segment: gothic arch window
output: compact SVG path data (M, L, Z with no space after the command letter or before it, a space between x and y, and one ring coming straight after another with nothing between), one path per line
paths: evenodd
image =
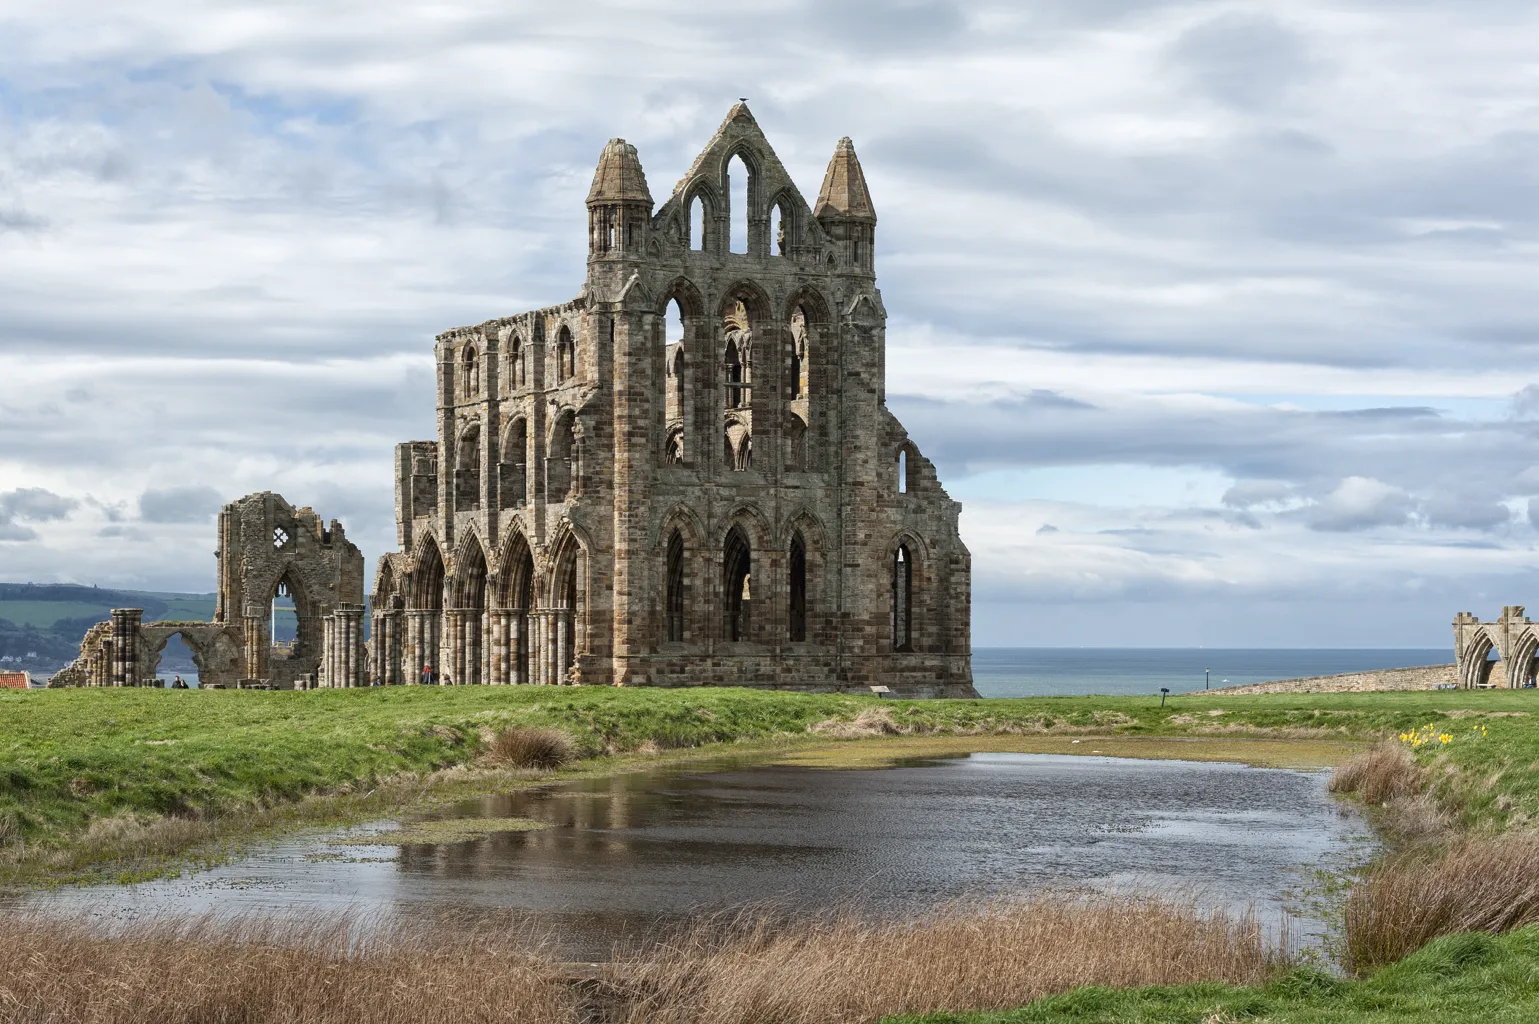
M784 434L786 448L785 469L789 472L805 472L808 467L807 427L803 420L793 411L788 411L786 415Z
M912 624L913 568L911 554L906 544L900 544L894 554L892 564L892 636L893 650L901 652L913 651L912 637L913 633Z
M561 502L567 500L576 489L579 473L575 432L575 416L570 412L566 412L559 419L553 432L547 459L546 476L547 502Z
M787 237L790 223L790 217L786 202L783 198L772 206L770 212L769 233L771 257L781 257L787 254L788 241Z
M566 325L562 325L557 334L556 357L556 372L557 382L561 383L571 379L575 374L575 343L571 333Z
M455 474L456 508L461 511L478 508L480 500L481 466L481 436L479 424L472 424L464 431L459 439Z
M667 641L680 642L685 639L684 563L685 547L681 531L675 529L671 534L668 542L666 556L666 593L665 600Z
M751 581L752 569L751 546L741 526L734 526L727 534L723 552L723 637L729 641L743 641L749 639L751 632Z
M749 252L749 228L751 221L750 198L753 192L750 172L741 155L734 155L729 161L727 167L727 183L728 209L730 217L728 252L743 254Z
M519 336L515 334L510 338L509 347L509 387L516 390L524 387L526 383L523 361L524 353L522 342Z
M463 392L466 397L472 397L480 393L480 365L477 351L474 345L467 345L463 351L462 356L463 372L462 370Z
M689 204L689 246L691 250L704 252L706 241L706 227L705 204L703 198L697 193Z
M527 494L528 422L520 416L511 423L505 436L502 452L503 460L500 467L500 484L501 506L507 508L519 506L525 502Z
M804 642L806 638L807 609L806 548L801 532L793 533L788 562L788 637L791 642Z
M896 470L897 493L902 494L909 491L909 466L908 453L906 449L900 449L897 455Z
M671 299L667 305L664 318L665 414L666 445L664 464L678 464L684 461L687 380L686 375L685 330L681 306L677 299Z

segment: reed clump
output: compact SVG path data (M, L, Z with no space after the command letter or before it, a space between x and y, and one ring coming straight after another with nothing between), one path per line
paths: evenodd
M1286 969L1286 956L1267 941L1254 916L1232 917L1156 900L1089 901L1045 898L1028 901L948 905L921 919L897 922L865 919L852 914L789 922L761 913L726 921L703 921L654 951L616 963L617 979L628 994L626 1024L856 1024L899 1014L1016 1008L1040 996L1088 985L1121 987L1213 981L1255 985Z
M553 770L577 758L576 746L568 734L558 729L526 726L512 726L503 729L494 736L488 745L486 753L487 759L496 765L513 768Z
M1345 761L1334 770L1329 785L1331 792L1357 795L1365 804L1382 805L1394 799L1411 797L1422 792L1427 784L1426 772L1416 761L1411 751L1404 743L1391 739L1379 743Z
M1122 986L1211 981L1245 984L1268 980L1289 965L1251 917L1230 917L1157 901L1040 901L945 907L920 919L883 922L848 914L807 921L761 911L695 923L667 943L620 955L610 964L574 969L521 929L431 922L364 928L345 920L231 923L212 919L136 924L103 935L101 923L13 915L0 920L0 1016L9 1024L294 1024L423 1024L503 1022L542 1024L869 1024L895 1013L1008 1008L1081 985Z
M51 921L12 915L0 920L0 996L0 1016L10 1024L255 1024L299 1022L306 1024L442 1024L447 1021L487 1024L515 1019L524 1024L574 1024L578 1019L572 994L546 957L474 933L435 937L425 929L391 929L363 936L345 921L224 923L208 919L134 927L106 937L80 921Z
M1439 936L1476 931L1499 933L1539 922L1539 836L1530 833L1468 838L1433 852L1417 849L1383 861L1352 889L1345 908L1346 966L1358 974L1366 973L1410 955Z

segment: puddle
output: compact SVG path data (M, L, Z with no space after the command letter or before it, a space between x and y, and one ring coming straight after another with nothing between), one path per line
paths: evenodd
M425 819L306 834L267 845L228 865L175 879L117 887L66 888L25 894L19 904L127 919L151 914L351 912L377 916L514 912L553 934L568 956L605 956L615 940L690 913L768 902L794 910L819 911L850 900L878 913L908 913L943 899L1045 888L1194 894L1207 905L1255 906L1275 920L1319 870L1337 873L1368 857L1373 842L1366 824L1325 793L1326 774L1218 763L1037 754L981 753L877 769L824 770L791 766L741 766L718 771L634 773L467 801ZM1294 933L1318 938L1323 926L1306 920Z

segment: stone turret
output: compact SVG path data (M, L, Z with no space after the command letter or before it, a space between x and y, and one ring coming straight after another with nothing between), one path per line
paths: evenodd
M636 148L621 138L611 138L602 151L587 199L590 233L590 259L635 258L644 253L653 203Z
M846 265L869 272L873 270L874 231L877 219L863 172L851 139L846 137L840 139L827 168L820 192L814 207L814 215L831 237L843 247Z

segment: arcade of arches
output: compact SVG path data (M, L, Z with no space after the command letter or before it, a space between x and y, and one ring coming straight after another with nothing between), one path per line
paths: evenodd
M944 492L932 466L884 403L885 310L874 277L875 210L851 141L839 141L814 203L803 198L744 103L736 105L667 200L655 205L636 149L618 138L604 147L587 200L589 253L585 285L571 302L446 331L436 339L438 437L399 444L395 461L398 550L381 558L373 587L368 675L382 683L695 685L722 683L816 690L858 689L878 684L908 695L970 696L970 557L957 532L959 505Z

